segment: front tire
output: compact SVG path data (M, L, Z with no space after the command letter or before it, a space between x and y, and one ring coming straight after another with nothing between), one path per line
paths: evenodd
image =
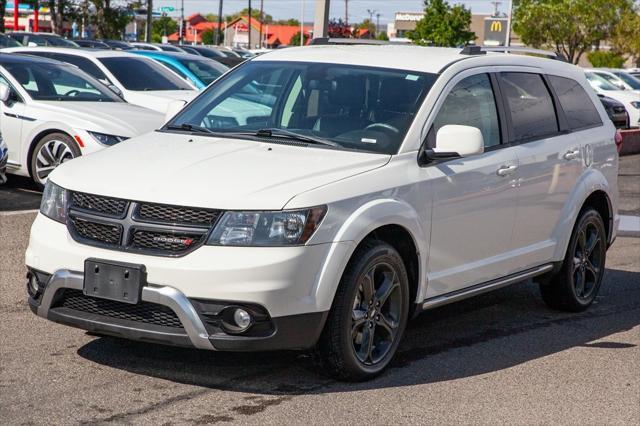
M584 311L592 304L596 297L600 288L605 268L607 236L602 218L596 210L589 208L581 213L575 226L567 250L561 270L546 283L540 284L540 289L543 300L550 307L554 309L576 312Z
M75 141L67 134L56 132L47 135L40 139L35 146L31 157L30 168L32 179L39 189L43 189L50 173L59 165L81 155L81 153Z
M335 296L334 302L314 354L314 358L321 372L326 373L337 379L351 381L360 381L370 379L381 373L388 364L397 350L407 322L409 307L409 285L407 273L402 258L394 248L385 242L374 240L369 240L356 250L344 273Z

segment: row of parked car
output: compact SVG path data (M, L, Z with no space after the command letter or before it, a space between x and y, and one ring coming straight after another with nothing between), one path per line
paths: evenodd
M617 128L623 129L640 126L640 69L631 70L599 68L585 70L586 77L590 84L598 94L608 113Z
M4 141L0 143L0 183L4 183L6 169L17 175L31 176L37 186L42 187L51 171L61 163L160 127L168 116L175 114L200 91L227 71L249 57L251 53L200 46L176 46L165 44L137 43L109 40L69 40L53 34L17 32L0 35L0 96L4 113L0 125Z

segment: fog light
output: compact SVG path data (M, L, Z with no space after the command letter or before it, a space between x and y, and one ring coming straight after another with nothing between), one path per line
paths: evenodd
M37 275L33 273L29 272L27 275L28 283L27 282L28 290L28 291L31 297L36 298L38 295L40 291Z
M243 331L247 329L251 324L252 320L251 316L248 312L243 309L238 308L234 310L233 318L236 326L238 327L239 331Z

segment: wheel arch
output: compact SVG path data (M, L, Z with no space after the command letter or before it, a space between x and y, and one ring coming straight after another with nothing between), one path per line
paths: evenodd
M336 235L334 249L329 253L321 271L316 285L315 296L320 310L328 310L332 305L338 286L347 266L357 250L364 242L372 238L378 239L387 243L394 247L401 255L409 276L410 286L410 301L414 306L416 301L421 299L425 291L426 282L425 273L428 235L423 229L418 213L407 203L399 200L377 200L363 206L354 212L345 221Z
M51 134L58 133L64 134L73 140L77 145L77 143L69 131L63 129L50 127L47 127L43 129L38 129L33 132L28 138L29 142L29 149L28 147L26 162L29 174L33 179L32 162L32 157L34 153L35 147L41 139Z

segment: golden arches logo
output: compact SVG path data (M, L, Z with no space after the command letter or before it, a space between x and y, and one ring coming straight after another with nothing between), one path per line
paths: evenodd
M492 21L490 28L490 31L493 32L501 32L502 30L502 23L499 21Z

